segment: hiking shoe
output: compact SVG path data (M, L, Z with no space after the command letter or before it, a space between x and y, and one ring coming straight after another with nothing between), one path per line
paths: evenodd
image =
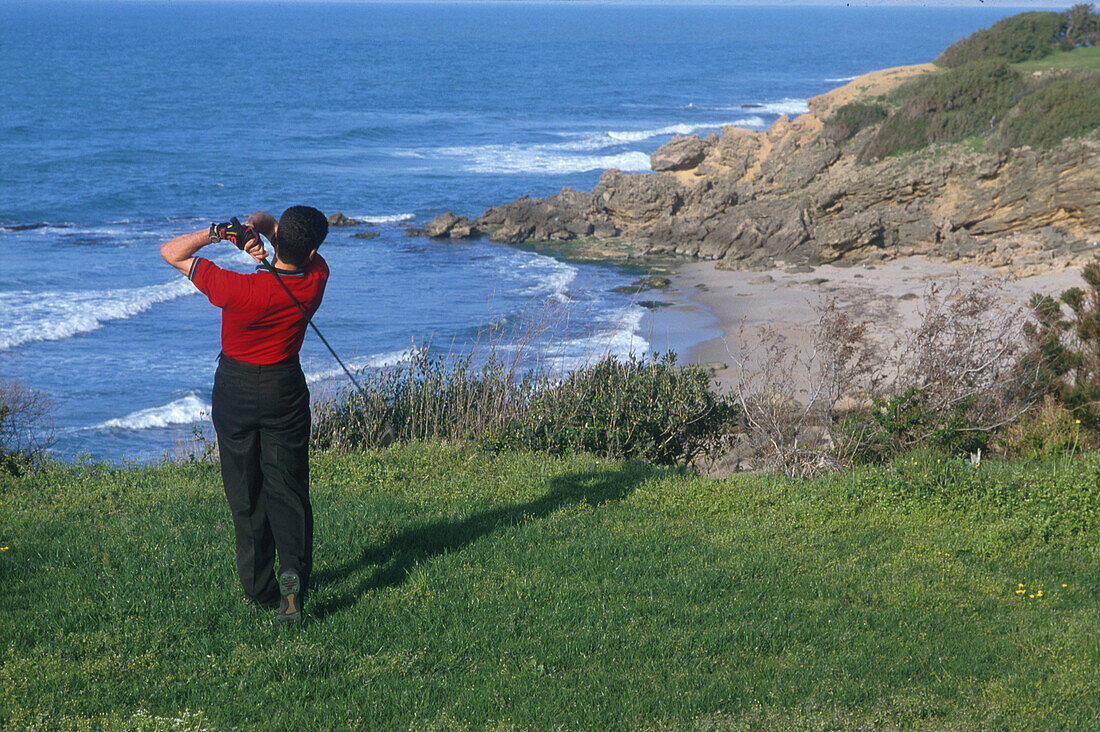
M285 570L278 575L280 595L279 611L273 620L274 624L279 626L299 623L302 619L302 601L300 577L295 570Z

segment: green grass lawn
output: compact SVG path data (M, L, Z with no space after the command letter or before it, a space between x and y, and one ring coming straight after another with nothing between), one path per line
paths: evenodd
M200 465L118 469L92 464L52 468L0 485L0 720L2 729L559 729L714 730L737 729L1096 729L1100 724L1100 489L1100 454L1071 460L975 466L922 454L887 466L805 482L755 475L712 481L638 463L409 445L378 455L314 457L317 568L307 624L276 632L266 612L243 603L233 568L231 527L216 468Z
M1070 51L1056 51L1047 57L1037 60L1014 64L1014 68L1026 72L1035 71L1065 69L1077 69L1100 70L1100 46L1079 47Z

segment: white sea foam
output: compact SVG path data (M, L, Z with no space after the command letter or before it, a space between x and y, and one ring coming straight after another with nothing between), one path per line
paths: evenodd
M465 161L467 169L472 172L495 174L564 174L616 168L626 171L648 171L650 167L648 154L638 151L630 151L599 155L579 155L568 149L568 143L560 144L526 145L490 145L439 149L438 153Z
M740 126L762 126L768 123L758 115L781 115L786 114L792 117L809 112L808 102L806 99L786 98L781 100L756 104L750 104L720 107L715 109L722 111L741 111L754 115L746 121L734 123Z
M568 289L579 273L578 268L566 262L542 255L521 252L524 258L518 261L508 258L501 263L511 272L519 273L526 281L533 277L535 281L524 290L523 294L530 297L543 296L562 303L569 301Z
M111 419L97 425L92 429L113 429L138 430L164 428L172 425L187 424L199 421L210 414L210 405L193 392L189 392L186 396L164 405L139 410L120 418Z
M422 159L435 157L458 158L470 172L499 174L564 174L616 168L629 172L650 171L649 153L639 150L627 150L623 148L664 136L694 134L706 130L717 130L728 125L762 128L767 124L758 114L725 121L694 124L681 123L639 130L613 130L598 132L558 133L566 139L561 142L524 144L501 144L439 148L435 150L411 149L393 151L394 156ZM778 113L761 107L763 113ZM784 100L792 105L798 100Z
M831 78L827 78L823 80L830 83L846 83L857 79L861 75L857 75L853 76Z
M806 114L809 110L808 104L806 99L796 99L788 98L779 101L767 103L758 108L753 108L761 113L783 115L781 114L795 115Z
M418 349L402 349L344 361L353 374L361 370L370 368L379 369L391 367L410 361L416 354ZM344 377L345 373L343 369L337 365L316 371L311 371L306 374L307 382L311 384L330 379Z
M96 330L108 322L128 318L150 309L153 305L198 293L195 288L186 278L178 277L167 283L129 289L30 292L26 291L0 293L0 311L5 315L0 324L0 350L6 350L31 342L57 340Z
M589 335L568 340L551 349L544 357L544 364L551 374L564 374L595 362L607 356L625 358L633 354L642 355L648 353L651 347L648 341L637 332L646 312L642 307L634 305L621 312Z
M731 124L739 127L750 128L756 128L761 129L765 128L768 124L766 120L759 116L751 116L739 120Z
M415 214L411 213L404 213L402 214L380 215L357 215L349 217L359 221L364 221L376 224L380 224L399 223L411 220L415 218Z
M612 142L621 143L630 143L639 142L657 137L669 135L688 135L709 129L716 130L729 125L746 126L755 126L763 124L763 120L756 116L752 116L719 123L691 124L678 124L658 128L634 131L610 131L605 134Z

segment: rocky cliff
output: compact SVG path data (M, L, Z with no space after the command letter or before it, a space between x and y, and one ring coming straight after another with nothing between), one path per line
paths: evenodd
M912 254L1034 271L1078 264L1091 256L1100 232L1100 143L1095 136L1066 141L1050 151L1020 148L999 152L977 152L956 144L867 163L858 162L859 136L873 133L868 129L841 143L825 132L825 123L839 105L881 94L902 81L934 70L929 64L875 72L809 101L809 112L794 119L782 116L765 133L731 126L702 139L696 136L675 138L651 155L652 173L628 174L608 169L591 192L564 189L558 196L520 199L488 210L474 220L446 213L420 233L438 237L486 236L505 243L557 242L562 250L580 257L628 259L666 254L714 260L718 268L749 269L843 261L868 261Z

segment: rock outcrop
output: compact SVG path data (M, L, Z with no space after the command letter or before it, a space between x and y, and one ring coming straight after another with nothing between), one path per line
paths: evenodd
M879 94L911 76L929 72L930 64L875 72L810 101L810 112L793 119L783 115L765 133L729 126L719 134L675 138L650 156L653 173L626 174L608 169L591 192L564 189L559 195L542 198L525 197L490 209L473 221L449 213L434 220L423 233L454 238L483 234L503 243L571 242L578 255L625 259L664 254L714 260L719 268L752 269L842 261L867 261L912 254L1033 270L1077 264L1091 256L1100 233L1100 142L1093 137L1066 141L1053 150L1014 149L1007 152L973 152L958 145L861 164L850 150L859 149L858 136L841 144L822 134L825 121L839 105L868 94Z

